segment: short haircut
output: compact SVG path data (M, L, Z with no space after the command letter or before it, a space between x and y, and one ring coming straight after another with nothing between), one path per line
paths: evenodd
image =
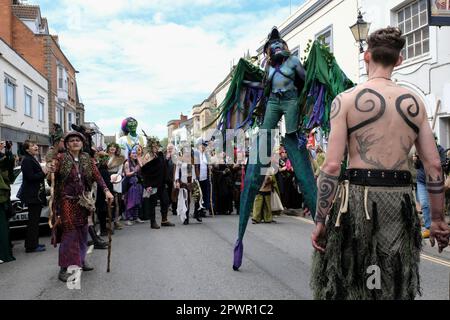
M401 50L404 48L406 39L402 37L402 33L400 29L392 27L388 27L386 28L377 30L371 34L368 38L368 51L371 53L373 61L381 64L385 67L394 66L397 62L399 58Z
M23 149L24 151L29 150L32 146L36 145L36 142L29 140L25 140L23 144Z

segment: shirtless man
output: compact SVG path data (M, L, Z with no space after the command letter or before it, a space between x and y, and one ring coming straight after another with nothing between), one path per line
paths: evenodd
M438 153L423 101L407 89L397 86L391 79L392 69L402 63L401 51L405 42L397 28L386 28L374 32L368 39L368 49L364 55L368 77L368 81L336 97L332 105L331 120L331 130L326 160L318 178L318 190L316 224L312 237L314 252L311 285L316 299L413 299L420 292L419 269L421 242L420 224L413 202L413 192L407 162L408 153L414 144L423 157L432 214L431 241L433 247L437 241L440 253L449 243L450 230L444 219L444 181ZM347 144L349 152L349 168L340 180L341 161ZM375 281L375 286L370 285L370 278L374 271L379 269L380 281Z

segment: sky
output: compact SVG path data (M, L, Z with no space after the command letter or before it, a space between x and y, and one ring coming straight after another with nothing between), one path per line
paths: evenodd
M273 26L281 24L304 1L296 0L261 0L255 1L209 0L39 0L29 0L28 4L40 4L42 16L48 18L50 33L59 35L59 44L77 71L77 81L80 98L86 108L85 121L94 121L104 135L113 135L119 132L121 121L130 115L139 121L138 130L144 129L148 135L167 136L167 122L179 118L180 114L191 115L192 106L201 103L228 74L232 61L236 63L248 50L253 56Z

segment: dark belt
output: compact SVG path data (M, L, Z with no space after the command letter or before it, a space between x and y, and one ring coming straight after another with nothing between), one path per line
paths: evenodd
M384 186L388 187L403 186L408 186L412 185L412 177L409 171L388 170L368 169L347 169L344 175L344 180L349 180L350 184L360 185L367 186Z
M284 99L288 99L297 98L298 96L298 91L296 90L288 90L290 91L280 92L271 92L269 98Z

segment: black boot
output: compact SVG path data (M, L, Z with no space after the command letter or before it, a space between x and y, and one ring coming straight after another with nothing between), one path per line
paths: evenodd
M93 226L89 226L88 229L89 233L94 244L94 249L107 249L108 247L108 243L106 242L96 234L95 230Z
M157 223L156 221L151 221L150 225L151 229L160 229L160 227Z
M94 270L94 267L87 263L89 262L85 261L82 267L82 270L88 272L86 271L90 271Z
M199 211L195 211L193 216L198 222L202 222L201 213Z
M72 274L67 272L67 268L65 268L61 267L59 272L58 275L58 279L62 281L63 282L67 283L68 280L71 275Z

